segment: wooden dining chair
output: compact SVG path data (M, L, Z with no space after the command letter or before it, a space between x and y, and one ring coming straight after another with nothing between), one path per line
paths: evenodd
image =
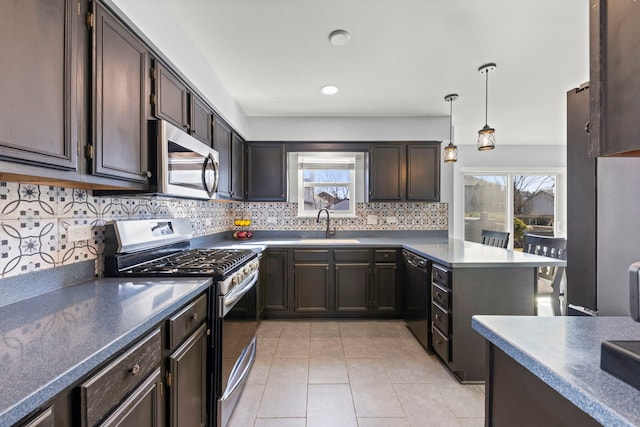
M496 231L483 229L481 233L481 243L487 245L506 249L508 246L509 237L510 233L508 232Z
M548 295L551 297L551 303L553 314L557 316L563 314L563 310L561 309L564 293L561 287L561 282L565 267L551 266L542 266L538 268L538 275L537 296ZM531 234L525 234L523 241L523 251L529 253L562 260L566 260L567 255L566 250L567 240L563 238L550 237Z

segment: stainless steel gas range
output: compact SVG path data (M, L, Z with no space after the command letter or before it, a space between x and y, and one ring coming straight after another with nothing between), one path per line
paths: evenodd
M225 427L242 390L256 355L257 303L257 286L260 254L252 249L190 248L190 240L192 236L191 225L188 219L151 220L115 221L107 224L105 232L105 276L183 276L187 277L198 276L212 277L215 285L209 292L210 351L208 391L209 401L208 410L209 426Z

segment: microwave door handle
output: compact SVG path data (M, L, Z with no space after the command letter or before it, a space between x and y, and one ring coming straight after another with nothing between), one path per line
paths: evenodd
M211 198L212 198L217 190L218 170L215 160L210 154L209 156L205 157L202 168L201 176L203 188ZM214 180L210 186L207 181L207 177L208 165L210 162L213 169L214 175Z
M214 185L213 192L214 194L218 192L219 178L219 173L220 173L219 169L219 164L217 160L212 156L210 156L211 158L213 168L214 172Z

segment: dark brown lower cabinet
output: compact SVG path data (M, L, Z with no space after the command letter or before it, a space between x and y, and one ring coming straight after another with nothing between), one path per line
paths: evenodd
M601 426L598 422L565 398L493 344L487 343L486 394L486 420L485 425L494 427L511 426L531 427L543 425L547 427L582 426Z
M207 370L207 324L202 324L187 340L168 357L167 385L169 390L169 402L170 426L181 427L200 427L206 425L206 400L207 390L206 386Z
M264 308L264 318L300 317L398 317L403 309L399 304L402 295L401 272L397 264L397 249L383 249L337 248L318 248L300 249L288 248L268 249L263 255L261 267L261 292Z
M400 314L398 303L401 299L399 293L401 290L398 277L399 271L397 264L393 263L376 263L374 269L374 277L373 290L374 294L373 303L373 312L377 314L394 315Z
M294 311L297 313L327 313L330 311L329 288L329 268L328 264L302 264L296 263L294 266Z
M81 426L86 427L97 425L102 422L109 413L115 414L126 415L122 405L134 407L140 404L136 399L132 401L134 388L138 394L142 393L139 388L141 383L147 384L149 380L143 380L153 375L157 371L159 376L159 369L162 357L161 350L161 332L158 328L140 340L123 354L93 375L86 381L80 385L81 417ZM159 425L153 418L143 425ZM107 420L113 420L111 414Z
M265 315L290 312L288 277L288 261L289 251L286 249L282 250L278 249L268 249L263 255L260 268L261 293L263 301Z
M158 427L164 425L162 413L161 394L161 387L162 387L160 370L158 367L148 378L133 391L129 397L118 406L115 410L100 426L139 427Z
M366 313L370 311L370 268L369 263L354 263L350 264L335 264L335 312Z

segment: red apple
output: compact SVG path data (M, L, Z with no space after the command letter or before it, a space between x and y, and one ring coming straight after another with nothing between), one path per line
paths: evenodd
M250 231L247 231L246 234L246 238L251 238L253 235L254 234Z
M235 233L239 239L243 239L247 237L247 232L243 231L239 231Z

